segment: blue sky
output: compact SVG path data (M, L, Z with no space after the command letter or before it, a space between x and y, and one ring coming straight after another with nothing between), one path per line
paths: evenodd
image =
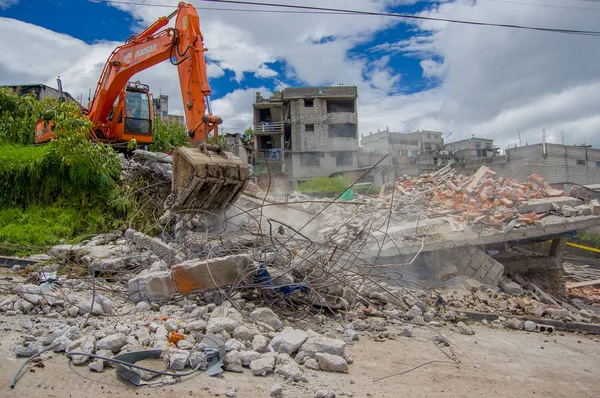
M232 12L199 8L247 8L251 7L190 0L199 10L205 42L215 111L225 119L224 128L238 131L250 125L253 99L257 90L265 95L287 86L357 85L359 89L359 126L362 134L387 128L405 132L421 129L444 131L447 139L475 135L493 138L502 146L513 146L517 139L517 129L529 143L540 141L542 127L549 131L549 141L559 142L561 130L574 143L600 144L600 118L595 104L600 82L599 38L459 25L436 22L417 22L381 17ZM177 0L134 0L135 4L108 4L85 0L0 0L0 50L4 55L0 61L0 84L30 83L39 82L55 85L56 76L61 75L65 89L75 96L87 97L88 89L93 89L108 53L128 37L176 8ZM402 0L303 0L294 3L300 4L503 23L600 31L600 6L577 0L458 0L436 1ZM176 72L166 63L141 73L139 79L149 84L154 94L169 94L171 111L181 112Z

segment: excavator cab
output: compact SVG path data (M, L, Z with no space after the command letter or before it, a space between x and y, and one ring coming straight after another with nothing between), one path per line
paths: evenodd
M137 83L129 83L126 90L125 103L125 123L123 132L124 136L128 135L135 136L136 140L140 141L137 136L152 136L152 126L149 86Z

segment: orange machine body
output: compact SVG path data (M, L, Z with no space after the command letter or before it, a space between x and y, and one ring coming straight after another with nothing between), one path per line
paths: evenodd
M162 17L141 33L130 37L125 44L116 48L109 57L104 67L96 88L93 100L87 115L93 124L92 136L100 141L115 145L124 144L135 138L138 144L152 143L152 128L153 120L151 99L147 86L128 83L135 74L167 60L177 66L187 128L194 147L205 141L211 133L218 134L218 125L223 121L218 117L213 116L209 105L211 91L209 86L204 55L205 50L200 29L200 21L196 9L190 4L180 2L177 10L167 17ZM38 124L36 134L36 143L47 142L52 138L51 123ZM128 115L128 104L135 102L137 115ZM165 28L171 19L176 16L174 28Z

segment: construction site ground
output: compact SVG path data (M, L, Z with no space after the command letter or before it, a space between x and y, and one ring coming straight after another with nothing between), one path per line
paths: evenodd
M598 371L600 367L600 341L598 336L569 333L544 334L492 329L488 327L473 326L475 334L471 336L455 333L450 336L462 361L459 365L448 363L432 363L404 374L373 382L373 380L410 369L431 360L447 360L431 340L431 333L425 328L416 329L414 337L379 343L366 336L356 344L348 346L347 351L355 360L347 374L323 372L311 372L308 383L294 383L283 386L288 397L314 397L316 390L327 389L339 396L369 397L432 397L436 396L461 397L495 396L500 397L531 396L560 397L596 397L600 386ZM60 354L53 354L51 359L44 361L45 369L35 368L35 373L25 372L15 390L9 390L8 384L24 359L14 357L10 347L18 338L18 334L2 332L0 342L0 373L3 397L71 397L110 396L129 397L158 395L162 397L205 396L224 396L227 389L235 388L239 397L268 397L272 384L284 382L279 376L255 377L249 371L239 374L226 372L220 377L209 377L202 372L181 383L157 388L132 386L118 381L114 370L94 374L86 368L74 366ZM330 324L322 328L334 331L338 325ZM19 317L10 317L7 322L19 322Z

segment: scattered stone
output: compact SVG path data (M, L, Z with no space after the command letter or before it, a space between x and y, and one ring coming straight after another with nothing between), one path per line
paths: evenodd
M315 358L317 361L321 370L327 371L338 372L347 372L348 368L347 361L342 357L337 355L333 355L326 353L316 353Z
M87 354L93 354L95 346L96 338L92 335L88 335L82 339L79 343L79 348L75 351ZM71 357L73 364L79 366L83 365L89 361L90 357L83 355L75 355Z
M207 367L208 362L206 356L204 352L198 351L192 351L190 354L190 365L194 370L197 366L200 370L204 371Z
M291 354L297 351L300 346L308 339L308 335L303 331L298 329L294 329L290 327L286 327L277 335L273 338L270 344L273 349L278 352L283 353Z
M537 330L536 325L534 322L530 321L525 321L524 324L524 329L527 331L532 332Z
M445 313L444 314L443 316L444 320L453 322L456 321L457 313L453 311L449 311Z
M343 357L345 354L345 342L340 340L323 337L318 336L310 338L300 347L299 351L304 352L309 356L313 356L317 353L325 353L339 356Z
M261 333L257 331L258 330L248 328L248 327L241 325L243 326L239 326L233 330L233 334L232 334L235 339L242 341L252 341L254 337L255 336Z
M17 345L13 347L13 350L18 357L30 357L38 352L38 349L36 345L32 344L24 346L25 345Z
M210 318L208 322L207 329L208 330L216 334L217 334L223 331L232 332L239 326L238 322L232 319L225 317L216 317L214 318Z
M250 367L251 370L254 376L265 376L269 373L272 372L275 364L275 356L265 356L251 362Z
M241 359L241 355L239 351L231 351L226 354L222 359L224 366L225 370L237 373L242 373L243 369Z
M399 334L400 336L407 337L413 337L413 326L411 325L407 325L402 328Z
M458 322L456 326L461 334L470 335L474 335L475 332L468 326L464 323L462 322Z
M463 282L464 287L472 293L474 293L478 290L483 286L480 282L474 279L468 279Z
M516 318L511 318L504 323L504 326L509 329L519 330L523 330L524 326L524 322Z
M294 362L284 364L283 366L277 368L276 373L282 376L287 380L291 379L291 380L295 382L304 381L308 381L304 375L302 369L298 365L298 364Z
M261 307L263 308L258 308L251 312L251 316L254 322L258 323L260 325L267 325L275 331L281 329L282 323L278 316L270 309L265 307Z
M249 367L252 361L253 361L260 358L261 354L255 351L240 351L241 362L242 366L247 367Z
M312 358L308 358L304 363L304 366L309 369L316 370L320 370L319 364L318 364L317 360Z
M96 347L101 350L109 350L116 354L120 351L123 346L127 343L127 336L122 333L117 333L112 335L105 337L101 339L96 343Z
M279 398L283 397L283 386L280 384L274 384L271 388L270 392L270 396L275 398Z
M523 290L521 286L515 282L511 281L506 281L501 285L504 291L510 294L519 295L519 296L523 294Z
M535 317L542 317L544 313L544 310L541 308L537 306L533 305L530 305L525 307L525 311L526 313L534 316Z
M67 348L71 342L71 341L67 336L63 334L55 340L54 339L53 346L53 351L58 353L59 352L64 352Z
M347 342L358 341L359 339L359 335L355 330L351 329L345 329L344 332L344 340Z
M93 361L89 363L88 368L92 371L100 373L103 372L104 368L104 361L99 359L94 359Z
M315 392L314 398L335 398L335 394L329 390L321 389Z
M269 340L268 338L260 334L255 336L254 337L252 341L252 349L257 352L262 353L264 353L268 351Z

